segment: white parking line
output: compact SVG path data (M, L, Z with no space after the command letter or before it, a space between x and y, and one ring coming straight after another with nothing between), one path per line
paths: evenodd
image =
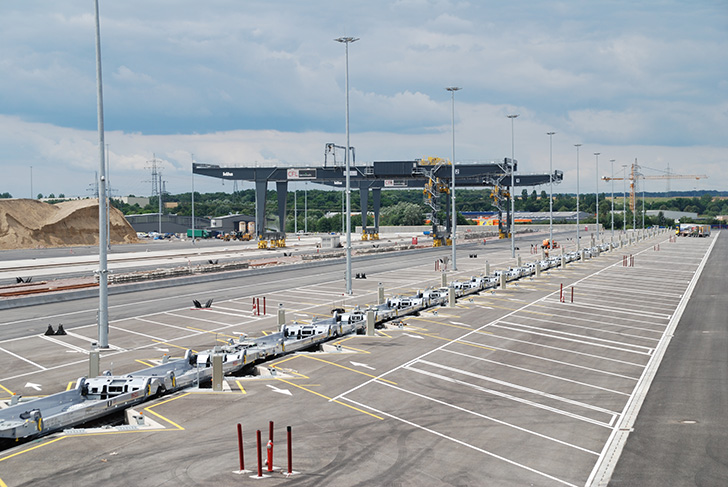
M514 328L511 326L503 326L498 323L509 323L504 321L491 325L493 327L524 333L528 333L534 335L541 336L557 340L560 340L577 343L592 346L606 348L631 353L643 355L649 355L651 349L644 347L638 347L641 348L645 348L645 351L641 351L604 344L588 340L582 340L560 336L549 333L542 333L531 330L540 328L523 325L516 325L529 329ZM600 339L592 338L592 340L598 340ZM574 335L572 334L563 333L569 335ZM562 333L560 332L552 332L555 333Z
M526 344L526 345L541 348L545 348L578 355L586 356L608 361L639 367L641 370L644 366L644 364L630 362L600 355L593 354L547 345L535 343L531 341L517 339L500 335L490 332L486 335L479 335L480 338L487 338L492 337L514 342ZM473 342L460 339L459 342L468 343L479 346L491 346L487 343Z
M42 366L23 357L19 355L9 351L3 348L0 348L0 352L3 352L28 363L42 370L47 370L47 368Z
M628 342L624 342L599 338L589 335L580 334L561 331L555 329L519 323L504 320L500 322L532 330L540 330L557 334L564 335L571 337L580 337L585 339L585 343L593 344L590 340L601 342L620 345L628 347L632 347L640 349L644 349L648 354L654 347L650 347L633 344ZM602 331L592 328L591 331L597 332Z
M467 376L476 379L496 384L565 403L582 408L591 410L611 416L619 413L589 404L559 396L532 388L475 373L459 368L452 367L428 361L422 360L415 363L428 365L432 367ZM432 374L440 378L444 377L472 387L478 387L473 384L419 369L409 366L405 369L423 373L427 375ZM518 397L496 391L492 391L499 395L503 394L520 402L523 401L544 406L544 405ZM562 412L566 415L573 415L576 417L583 418L582 416L555 408L552 410ZM590 418L584 418L589 422L593 422L600 425L607 424Z
M593 326L586 326L569 323L550 320L529 316L519 316L519 318L537 321L545 323L552 323L561 326L574 328L578 328L595 332L619 335L622 337L628 337L658 342L660 338L652 338L639 335L635 335L613 330L606 330L602 328L597 328ZM592 320L588 320L589 323L617 326L623 326L610 322L597 322ZM626 326L623 328L640 329L647 332L660 334L663 332ZM579 318L578 321L585 321Z
M62 341L52 337L44 335L39 335L39 337L45 340L80 353L89 354L90 351L74 345L66 343Z
M557 478L550 475L496 454L433 430L429 428L425 427L383 411L381 411L366 405L347 398L343 398L347 401L360 407L368 409L381 415L386 416L411 426L417 428L453 442L474 450L507 463L562 484L572 487L577 487L576 485Z
M474 360L492 363L501 366L515 369L534 374L552 378L580 385L587 387L601 390L616 394L629 396L630 394L615 390L575 380L551 374L549 374L533 370L488 359L459 352L445 348L442 351L462 356Z
M585 315L588 317L595 317L593 316L603 317L606 312L611 312L613 308L606 307L602 307L602 311L595 313L580 310L580 306L575 306L570 303L562 309L568 308L569 316L576 315ZM625 317L623 316L619 316L617 317L612 317L616 320L652 325L659 325L663 326L665 325L653 321L649 321ZM553 310L553 307L542 304L535 303L534 307L544 308L549 310ZM538 302L545 302L548 300L542 299ZM547 301L553 303L552 299ZM554 313L546 313L550 315Z
M594 455L598 455L599 453L577 445L563 441L558 439L517 425L458 406L449 402L444 401L391 384L383 382L380 384L402 392L408 394L463 412L485 419L516 430L520 431L572 448Z

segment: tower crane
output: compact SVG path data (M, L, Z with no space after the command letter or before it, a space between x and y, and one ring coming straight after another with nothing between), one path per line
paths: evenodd
M669 173L661 175L647 176L640 172L640 167L635 158L635 162L631 165L630 175L626 177L609 177L605 176L601 179L605 181L620 180L630 180L630 208L634 213L636 202L636 183L639 178L647 180L693 179L705 179L709 177L706 175L698 175L676 174Z

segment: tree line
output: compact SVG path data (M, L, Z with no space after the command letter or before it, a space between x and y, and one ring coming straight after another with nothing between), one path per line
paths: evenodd
M303 230L322 232L340 231L343 227L342 208L344 191L310 189L306 191L289 192L287 196L287 214L286 231ZM380 225L424 225L428 216L429 208L424 204L422 190L381 190L381 201ZM644 201L644 210L696 212L705 221L715 223L715 216L728 214L728 198L716 196L706 192L700 196L675 198L656 198L651 196ZM255 215L255 192L251 189L229 193L195 193L195 215L200 216L214 217L237 213L249 215ZM471 190L463 189L457 191L458 225L472 224L459 212L496 211L489 189ZM549 197L546 191L537 192L524 189L514 202L516 211L549 212ZM175 208L167 210L171 213L188 216L192 215L191 197L189 193L163 195L163 201L178 203ZM114 199L112 204L126 214L154 213L158 212L158 200L153 196L148 206L129 205ZM553 195L553 211L572 212L576 210L576 195L562 193ZM581 194L579 203L580 211L591 214L583 222L588 223L596 220L596 199L594 194ZM599 221L607 226L611 224L611 194L604 193L599 195ZM637 198L636 215L632 214L627 200L626 209L627 228L631 228L633 219L637 221L637 228L642 226L642 199ZM623 228L623 197L615 196L615 227ZM274 217L277 209L277 196L275 191L267 191L268 218ZM663 215L645 217L645 225L664 225L668 223ZM351 195L352 212L360 212L359 190L354 190ZM361 216L355 214L352 218L352 226L361 225ZM373 225L370 197L368 225ZM439 216L441 221L445 219L444 210Z

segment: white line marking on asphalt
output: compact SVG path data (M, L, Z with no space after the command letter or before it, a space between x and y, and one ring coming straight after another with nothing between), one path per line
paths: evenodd
M472 326L461 322L451 321L449 322L454 325L458 325L467 327L471 327Z
M600 333L605 333L618 335L624 337L628 337L658 342L660 338L652 338L639 335L635 335L613 330L606 330L602 328L597 328L593 326L586 326L563 322L564 321L556 321L540 318L533 316L519 315L519 319L525 319L547 323L552 323L556 325L582 329ZM617 324L606 322L596 322L592 320L588 320L589 323L597 323L618 326L622 326ZM655 333L663 333L660 331L650 330L644 329L644 331ZM633 327L625 326L625 328L635 329Z
M535 474L542 476L559 483L572 487L577 487L576 485L557 478L550 475L496 454L454 438L404 419L376 409L345 397L345 400L363 408L368 409L382 415L386 416L435 435L474 450L507 463L524 469Z
M66 343L50 336L43 335L39 335L39 337L45 340L50 342L72 350L76 352L88 354L90 353L90 351L74 345Z
M632 377L600 369L593 368L549 358L504 348L488 344L486 346L495 350L507 353L525 356L531 358L555 363L603 374L627 379L636 382L639 377ZM468 343L475 344L477 343L461 340L462 343ZM442 348L443 351L449 351L449 349ZM482 344L478 344L479 346L483 346Z
M451 367L429 361L421 360L416 364L424 364L458 374L464 375L476 379L493 383L510 388L562 402L582 408L591 410L608 415L618 414L617 412L589 404L559 396L532 388L467 371L460 368ZM421 369L415 369L407 366L407 370L413 370L427 374L432 374ZM604 425L606 423L586 418L589 422L593 422L600 425ZM516 399L543 406L542 404L520 398ZM452 379L458 382L472 386L471 384L457 379ZM497 391L493 391L499 394L504 394L510 398L514 396ZM574 414L577 418L583 416L563 411L567 415ZM434 375L438 377L448 377L438 374ZM555 411L562 411L558 408L554 408Z
M525 324L517 323L509 321L502 321L499 323L504 323L529 329L540 330L572 337L580 337L585 339L584 343L592 344L592 341L614 344L641 349L650 350L652 347L637 345L626 342L622 342L611 340L594 337L589 335L585 335L567 332ZM592 329L592 331L600 331L596 330ZM635 353L641 353L640 351Z
M560 376L537 371L484 358L463 353L452 350L446 348L441 350L444 352L451 353L472 359L491 363L505 367L511 368L534 374L552 378L580 385L591 388L602 390L616 394L629 396L630 394L615 390L575 380Z
M4 352L8 354L26 362L42 370L47 370L47 368L42 366L23 357L19 355L9 351L3 348L0 348L0 352Z

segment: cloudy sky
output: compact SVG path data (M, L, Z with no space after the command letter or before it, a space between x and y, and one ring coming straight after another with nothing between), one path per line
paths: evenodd
M599 176L610 175L612 158L617 172L637 158L646 175L660 176L661 171L709 175L709 180L672 180L672 190L728 188L728 0L479 1L415 0L382 1L300 0L100 0L106 142L109 147L113 193L147 195L151 192L149 161L159 159L168 192L189 191L192 160L224 165L322 165L325 143L345 144L344 46L332 39L345 35L361 38L350 46L350 129L358 163L376 160L410 160L426 156L451 157L451 100L445 86L463 87L455 96L456 161L487 161L511 156L511 124L505 115L515 113L515 154L520 171L545 173L549 167L549 131L553 131L553 166L566 174L558 192L576 191L576 143L580 143L581 191L595 191L595 152L599 152ZM97 165L94 1L2 0L0 6L0 163L4 169L0 190L22 198L35 194L89 195ZM232 184L197 176L194 185L200 191L232 191ZM647 181L646 191L665 191L666 181ZM600 191L610 191L609 183L601 183Z

